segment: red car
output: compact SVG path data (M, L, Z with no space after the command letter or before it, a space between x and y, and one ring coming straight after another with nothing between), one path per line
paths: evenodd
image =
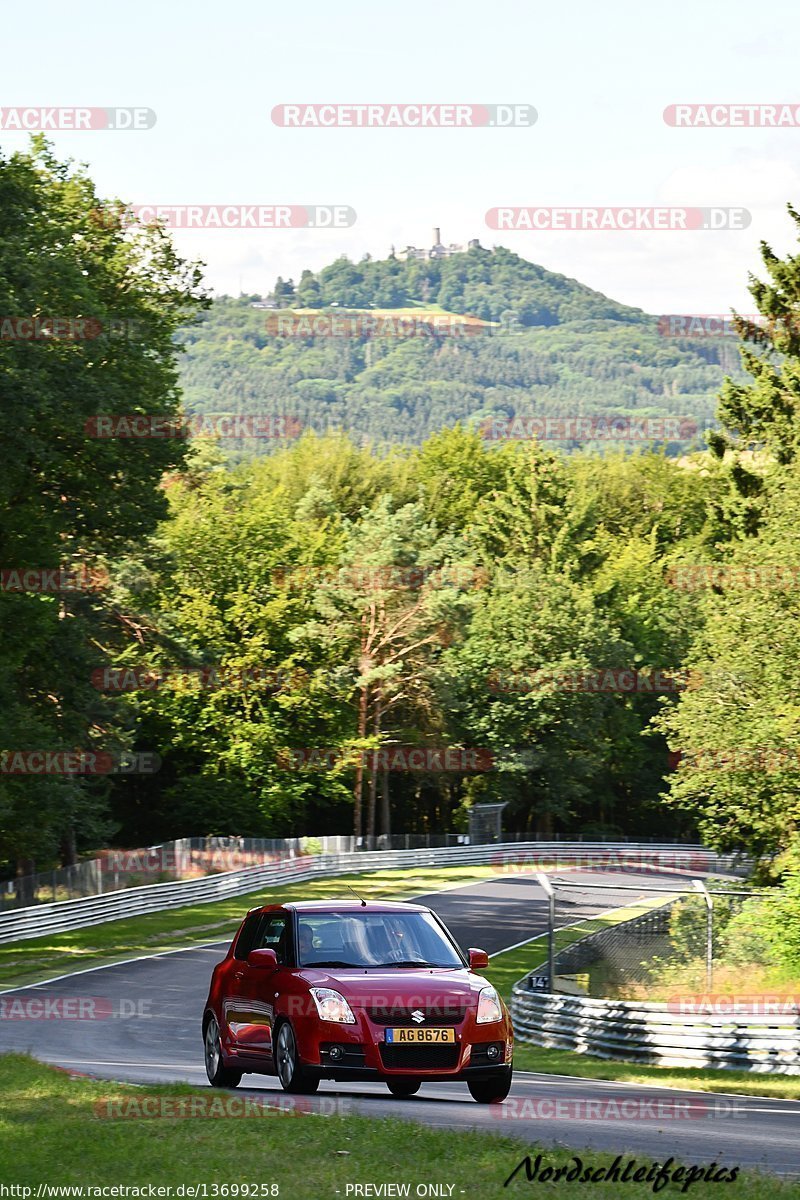
M286 1092L313 1093L322 1078L343 1082L381 1078L395 1097L412 1097L424 1081L464 1080L476 1102L489 1103L505 1100L512 1081L513 1030L508 1009L493 987L476 972L489 964L483 950L470 949L466 959L446 928L430 909L414 904L321 901L267 906L248 912L224 960L214 968L203 1018L206 1071L213 1087L237 1087L244 1073L276 1074Z

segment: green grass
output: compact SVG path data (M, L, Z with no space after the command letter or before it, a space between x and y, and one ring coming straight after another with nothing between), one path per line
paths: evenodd
M775 1098L800 1099L800 1076L754 1074L742 1071L644 1066L637 1063L599 1059L569 1051L544 1048L516 1041L514 1059L515 1070L586 1078L726 1094L734 1093Z
M0 946L0 989L28 985L60 974L158 952L232 937L244 913L258 904L302 899L353 898L347 884L369 899L406 899L456 885L464 885L494 876L497 869L489 865L383 870L266 887L249 894L106 923L65 933L27 940Z
M599 1059L572 1051L546 1048L516 1040L514 1055L515 1070L535 1072L720 1093L737 1093L777 1098L800 1099L800 1076L775 1074L763 1075L740 1071L650 1066L618 1060ZM520 947L493 956L488 970L483 972L509 1003L513 984L529 972L546 964L547 950L546 938L538 937ZM593 917L590 924L557 930L555 942L557 951L602 926L611 926L636 915L645 907L652 907L654 902L647 902Z
M237 1119L229 1116L110 1118L105 1114L147 1110L148 1105L205 1104L243 1098L180 1086L140 1088L73 1077L16 1054L0 1057L0 1179L7 1185L177 1186L205 1184L212 1198L212 1185L278 1185L281 1200L317 1200L339 1194L346 1200L346 1184L407 1183L413 1196L417 1183L453 1184L452 1200L478 1200L505 1195L537 1195L521 1171L505 1191L502 1184L527 1154L533 1159L540 1151L528 1143L496 1133L446 1131L394 1119L371 1119L350 1114L296 1118L281 1113ZM764 1200L800 1198L800 1185L763 1175L747 1175L730 1184L694 1183L687 1193L695 1200ZM591 1185L591 1196L637 1200L653 1196L653 1184L600 1182ZM572 1166L570 1149L542 1151L542 1166ZM580 1150L584 1167L609 1166L613 1155ZM681 1182L658 1192L665 1197L681 1195ZM635 1156L638 1166L650 1166L654 1160L641 1154ZM564 1184L563 1195L571 1194L571 1184ZM711 1155L698 1166L710 1167Z

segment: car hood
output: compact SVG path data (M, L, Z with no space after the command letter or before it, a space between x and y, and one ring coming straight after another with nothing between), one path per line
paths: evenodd
M452 1005L477 1003L478 993L489 984L486 979L464 968L406 968L375 970L352 968L318 968L308 967L299 971L300 977L313 987L329 987L341 992L353 1007L401 1006L444 1007Z

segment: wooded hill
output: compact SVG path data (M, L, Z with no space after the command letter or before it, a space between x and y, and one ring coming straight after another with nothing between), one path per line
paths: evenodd
M517 416L692 417L700 428L713 420L715 400L724 375L740 371L734 337L680 338L665 335L667 323L523 259L506 249L474 249L442 260L416 261L338 259L317 274L305 270L298 285L279 279L270 297L278 311L255 306L266 302L258 295L218 299L197 325L181 332L187 350L180 375L187 409L195 413L284 413L297 419L304 429L347 431L356 441L422 443L430 434L459 422L478 426L486 419ZM487 324L468 328L445 314L469 315ZM270 442L238 443L238 452L271 449ZM670 444L669 452L678 453L686 445Z

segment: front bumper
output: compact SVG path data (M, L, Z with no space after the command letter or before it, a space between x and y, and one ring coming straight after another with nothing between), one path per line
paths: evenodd
M385 1037L386 1027L373 1022L363 1009L353 1009L357 1023L349 1025L321 1021L305 1022L296 1030L299 1054L304 1068L320 1077L334 1080L414 1077L431 1080L448 1080L495 1075L511 1067L513 1052L513 1036L510 1019L478 1025L471 1011L459 1025L453 1026L455 1039L452 1043L415 1043L400 1045L387 1043Z

